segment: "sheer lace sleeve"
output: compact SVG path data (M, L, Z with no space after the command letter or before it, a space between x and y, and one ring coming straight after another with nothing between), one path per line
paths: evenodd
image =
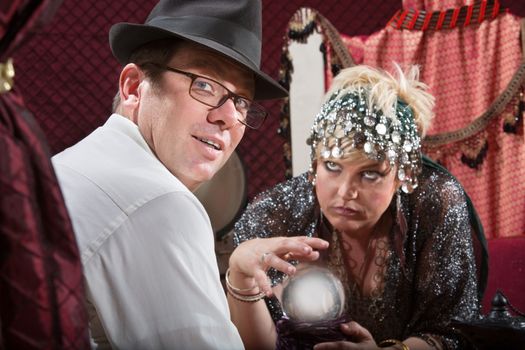
M234 227L234 243L236 246L248 239L281 236L312 235L315 228L314 209L314 198L311 184L307 180L306 173L280 184L260 194L249 204L241 217L236 223Z
M410 220L411 231L415 233L409 239L409 250L411 251L413 284L414 288L415 306L406 329L413 335L426 333L438 338L449 348L457 348L461 345L448 325L451 319L470 319L479 315L479 308L475 259L471 235L471 225L464 191L456 180L444 173L433 171L425 179L420 188L410 199L412 211Z

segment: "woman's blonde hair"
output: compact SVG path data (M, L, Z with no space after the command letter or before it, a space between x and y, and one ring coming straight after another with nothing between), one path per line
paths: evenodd
M342 70L334 79L326 96L325 101L314 121L308 141L311 147L311 165L310 172L315 176L314 169L317 158L350 159L361 154L373 160L389 162L391 167L396 167L398 181L402 183L401 189L409 194L417 185L417 177L421 170L421 138L426 134L433 116L434 97L429 93L427 85L419 81L419 66L411 66L405 74L398 65L394 64L397 74L393 75L388 72L364 65L360 65Z
M403 101L411 107L414 113L414 117L420 136L424 138L434 116L433 111L435 99L428 91L428 86L419 80L419 66L415 65L410 66L405 73L397 63L393 63L397 75L365 65L359 65L341 70L333 80L329 90L325 96L325 101L331 98L333 94L339 90L339 95L343 95L350 91L359 91L363 89L368 90L368 106L376 105L386 115L395 110L399 100Z

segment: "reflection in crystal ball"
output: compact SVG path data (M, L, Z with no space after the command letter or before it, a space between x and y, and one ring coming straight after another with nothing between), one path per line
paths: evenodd
M345 304L345 300L344 290L341 281L329 270L322 267L311 265L299 265L297 273L288 279L283 283L282 306L285 313L291 320L299 322L317 322L329 320L337 318L342 314Z

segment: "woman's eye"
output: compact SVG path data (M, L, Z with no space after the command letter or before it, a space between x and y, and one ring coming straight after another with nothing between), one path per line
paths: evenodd
M325 161L324 163L325 167L327 170L333 172L342 170L341 169L341 168L337 163L330 161Z
M363 171L362 174L362 176L364 179L373 181L378 179L382 176L381 175L379 172L375 171Z

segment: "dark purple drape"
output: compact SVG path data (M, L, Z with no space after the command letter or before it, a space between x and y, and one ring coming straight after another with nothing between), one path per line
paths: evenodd
M25 107L21 96L16 90L16 74L14 87L0 93L0 326L0 349L88 349L87 316L84 306L84 289L80 259L70 220L50 160L50 153L44 136L32 115ZM48 20L58 7L61 1L0 0L0 67L5 67L11 54L30 33ZM0 85L8 81L0 68Z

